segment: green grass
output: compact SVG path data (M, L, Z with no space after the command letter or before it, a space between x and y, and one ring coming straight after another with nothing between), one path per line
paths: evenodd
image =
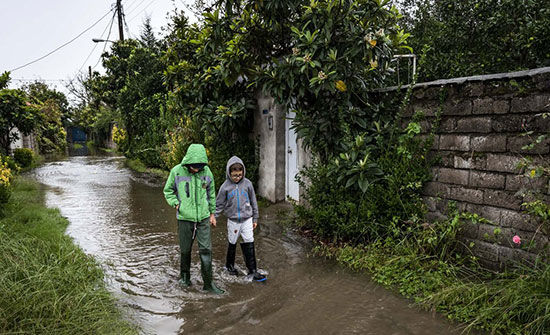
M136 172L149 174L157 178L160 178L164 180L168 178L169 174L169 171L161 170L163 169L153 168L149 168L144 165L139 159L127 159L125 165Z
M475 329L482 329L494 334L550 334L550 263L540 263L531 268L522 267L502 273L493 273L473 264L458 265L423 254L403 241L388 244L387 241L378 241L367 246L329 245L319 242L314 250L316 254L334 259L355 270L369 272L373 280L412 299L422 307L444 313L449 319L464 323L465 333Z
M137 334L138 330L122 314L117 307L114 299L105 288L103 272L96 261L78 248L64 232L68 223L56 209L48 209L43 206L43 194L37 184L19 177L15 181L14 192L5 210L5 215L0 221L0 329L0 333L7 334Z

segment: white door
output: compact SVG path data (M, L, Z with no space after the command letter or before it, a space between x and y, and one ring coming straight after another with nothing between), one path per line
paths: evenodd
M285 121L286 147L286 197L291 198L297 201L299 200L299 185L295 178L298 173L298 161L297 138L295 131L291 128L293 120L295 116L295 112L289 112Z

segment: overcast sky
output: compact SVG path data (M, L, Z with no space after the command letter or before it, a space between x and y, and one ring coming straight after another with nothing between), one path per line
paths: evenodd
M113 13L109 12L116 0L0 0L0 72L9 71L40 58L71 40L98 21L96 25L69 44L43 59L37 62L11 72L11 88L18 87L25 80L34 80L39 79L61 91L66 92L63 81L73 77L80 71L88 72L88 66L96 67L93 70L103 72L99 60L105 43L93 43L91 38L101 38L106 39ZM172 12L174 8L187 10L184 5L193 0L122 0L127 28L125 26L124 37L138 37L144 20L147 16L151 16L151 23L156 34L162 33L160 28L167 24L167 12ZM119 35L117 21L115 16L109 40L117 40Z

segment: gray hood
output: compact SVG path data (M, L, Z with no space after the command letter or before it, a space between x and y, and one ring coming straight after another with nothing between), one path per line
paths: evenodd
M246 169L242 160L236 156L232 156L229 160L226 166L226 179L219 189L216 201L216 208L215 215L218 216L223 212L229 220L240 223L252 217L256 223L259 217L259 212L254 188L252 182L245 177L246 173ZM243 178L237 183L231 181L229 167L236 163L243 165Z
M246 174L246 169L245 165L241 159L237 156L232 156L228 161L226 167L226 176L228 181L232 182L230 175L230 166L237 163L241 164L243 167L243 175L242 179L239 182L239 184L243 182L245 180Z

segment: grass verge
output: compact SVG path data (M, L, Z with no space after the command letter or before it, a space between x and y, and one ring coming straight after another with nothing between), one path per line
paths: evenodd
M147 174L153 177L161 180L165 180L167 179L169 175L169 171L161 170L163 169L153 168L149 168L144 165L139 159L127 159L125 163L127 167L128 167L133 170L140 173Z
M64 232L68 224L67 220L62 217L57 209L48 209L43 206L43 194L36 183L17 177L13 194L4 212L5 216L0 221L0 270L0 334L137 334L138 329L125 319L117 307L114 299L104 287L104 274L98 264L92 257L85 254Z

